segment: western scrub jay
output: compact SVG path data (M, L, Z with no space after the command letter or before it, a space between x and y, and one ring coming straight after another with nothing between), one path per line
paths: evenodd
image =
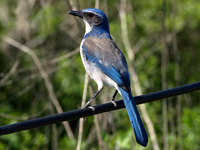
M83 63L86 71L92 79L94 79L98 86L98 90L90 100L86 103L85 107L88 107L91 101L102 91L103 87L103 83L105 83L112 87L116 87L116 91L113 96L112 99L113 101L118 91L121 95L123 99L124 103L130 119L131 124L134 130L136 140L140 145L146 146L148 142L148 138L137 108L131 93L129 73L128 72L127 63L125 58L123 54L114 42L110 34L108 21L107 17L104 12L98 9L93 8L89 8L81 11L70 11L69 14L82 18L85 24L86 30L80 46L80 52Z

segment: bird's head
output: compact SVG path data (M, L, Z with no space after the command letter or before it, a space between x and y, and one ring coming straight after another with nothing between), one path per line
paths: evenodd
M105 30L105 31L109 33L109 26L107 17L104 12L98 9L92 8L87 8L89 9L85 9L81 11L69 11L68 13L72 15L77 16L83 19L86 27L86 33L90 32L93 28L97 28L97 29L99 28L100 30L100 28Z

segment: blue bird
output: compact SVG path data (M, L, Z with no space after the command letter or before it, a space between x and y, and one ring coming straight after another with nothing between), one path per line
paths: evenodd
M85 24L86 30L80 46L80 52L83 63L86 71L92 79L94 79L98 86L98 90L90 100L86 103L85 107L89 107L91 101L102 91L103 87L103 82L110 86L117 88L111 100L113 102L116 95L117 91L121 94L133 128L135 133L136 141L143 146L146 146L148 142L147 134L144 127L138 111L133 97L131 93L129 73L128 72L127 63L125 58L123 54L114 42L110 34L108 21L107 17L104 12L98 9L93 8L89 8L81 11L70 11L69 14L82 18Z

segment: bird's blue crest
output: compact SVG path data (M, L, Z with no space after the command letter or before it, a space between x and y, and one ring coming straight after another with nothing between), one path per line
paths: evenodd
M102 24L99 26L101 27L107 31L109 33L110 33L109 29L109 25L108 20L106 15L102 10L94 8L88 8L81 11L84 12L90 12L94 13L100 17L102 18Z
M98 9L94 8L88 8L81 11L84 12L92 12L98 14L96 15L101 15L103 17L107 18L104 12Z

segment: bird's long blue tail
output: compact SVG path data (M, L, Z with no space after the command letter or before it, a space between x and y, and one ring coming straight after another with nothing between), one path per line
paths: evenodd
M121 88L119 88L124 102L126 108L129 116L130 121L134 130L135 135L136 139L137 142L143 146L147 147L146 146L148 142L148 139L147 134L144 127L138 111L134 100L132 96L131 92L127 92Z

